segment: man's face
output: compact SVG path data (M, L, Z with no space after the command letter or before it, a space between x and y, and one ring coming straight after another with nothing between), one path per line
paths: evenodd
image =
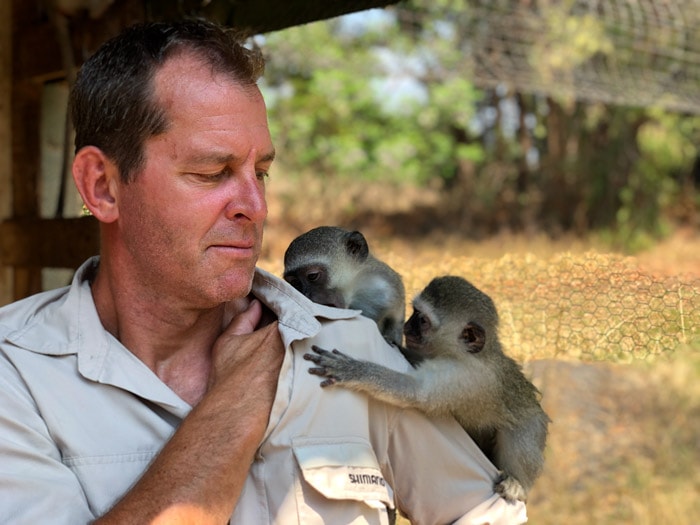
M263 98L257 88L241 88L225 76L215 74L194 57L184 55L170 60L155 76L155 97L165 109L170 124L165 132L147 140L144 147L145 165L132 182L119 188L119 228L128 263L146 292L199 308L208 308L227 300L244 296L249 292L254 268L261 249L263 226L267 213L264 180L274 157Z

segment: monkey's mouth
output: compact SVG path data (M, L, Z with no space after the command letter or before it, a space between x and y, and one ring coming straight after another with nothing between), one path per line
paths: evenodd
M421 336L404 334L405 336L405 345L410 349L415 349L421 345L423 341Z

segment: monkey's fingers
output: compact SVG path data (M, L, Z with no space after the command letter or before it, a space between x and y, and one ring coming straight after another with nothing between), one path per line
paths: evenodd
M320 362L322 358L319 356L307 353L303 355L303 359L314 362L316 364L321 364Z
M501 474L497 479L494 485L494 491L497 493L507 501L513 503L519 500L525 502L527 501L527 493L520 483L513 477L509 476L502 472Z
M331 386L337 383L337 379L332 376L328 376L328 372L326 368L319 367L317 368L309 368L308 371L310 374L325 377L326 379L320 383L320 387L326 387Z
M336 349L334 349L331 351L323 349L315 345L312 345L312 350L320 355L325 356L332 354L334 354L340 356L344 356L346 355Z
M329 351L319 347L315 345L312 345L312 350L318 354L321 355L326 355L331 353ZM337 352L337 350L334 350L334 352Z
M328 373L327 369L324 367L313 367L308 369L308 372L313 375L316 375L325 377L329 374Z

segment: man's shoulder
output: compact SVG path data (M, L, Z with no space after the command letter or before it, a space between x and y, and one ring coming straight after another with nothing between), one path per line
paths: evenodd
M292 328L301 336L293 339L311 339L313 344L332 346L357 358L373 361L397 369L406 369L407 362L398 348L388 343L381 334L376 323L356 310L340 309L314 303L307 298L282 279L264 270L257 269L254 281L254 292L268 302L276 305L275 309L281 324L288 328Z
M357 359L374 362L393 369L403 371L409 370L410 366L397 346L387 341L381 333L376 323L372 319L359 315L351 319L334 320L322 323L321 339L325 341L332 341L332 348L326 348L319 344L327 350L336 349Z
M35 319L39 313L62 301L70 287L63 287L38 293L16 301L7 305L0 307L0 341L3 341L5 335L13 331L19 330L25 327Z
M92 297L88 286L82 286L87 278L96 268L99 261L99 257L91 257L82 264L76 272L70 285L38 293L16 301L7 305L0 307L0 343L5 340L5 336L10 332L24 329L38 323L45 324L50 323L52 314L64 309L69 310L59 319L55 319L56 323L65 324L66 319L72 319L79 316L75 310L78 306L81 297L88 297L91 302Z

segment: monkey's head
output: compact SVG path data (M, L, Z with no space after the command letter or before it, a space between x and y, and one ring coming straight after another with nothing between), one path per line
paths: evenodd
M497 341L498 312L491 298L479 290L463 278L455 276L445 276L433 279L430 283L413 301L413 313L404 326L404 332L406 344L406 357L413 363L429 358L451 354L457 356L465 353L476 354L493 346Z
M342 308L348 307L350 301L349 292L350 286L363 262L369 257L369 249L365 237L359 231L349 231L338 227L322 226L313 229L297 237L291 242L284 255L284 279L308 298L317 303Z

